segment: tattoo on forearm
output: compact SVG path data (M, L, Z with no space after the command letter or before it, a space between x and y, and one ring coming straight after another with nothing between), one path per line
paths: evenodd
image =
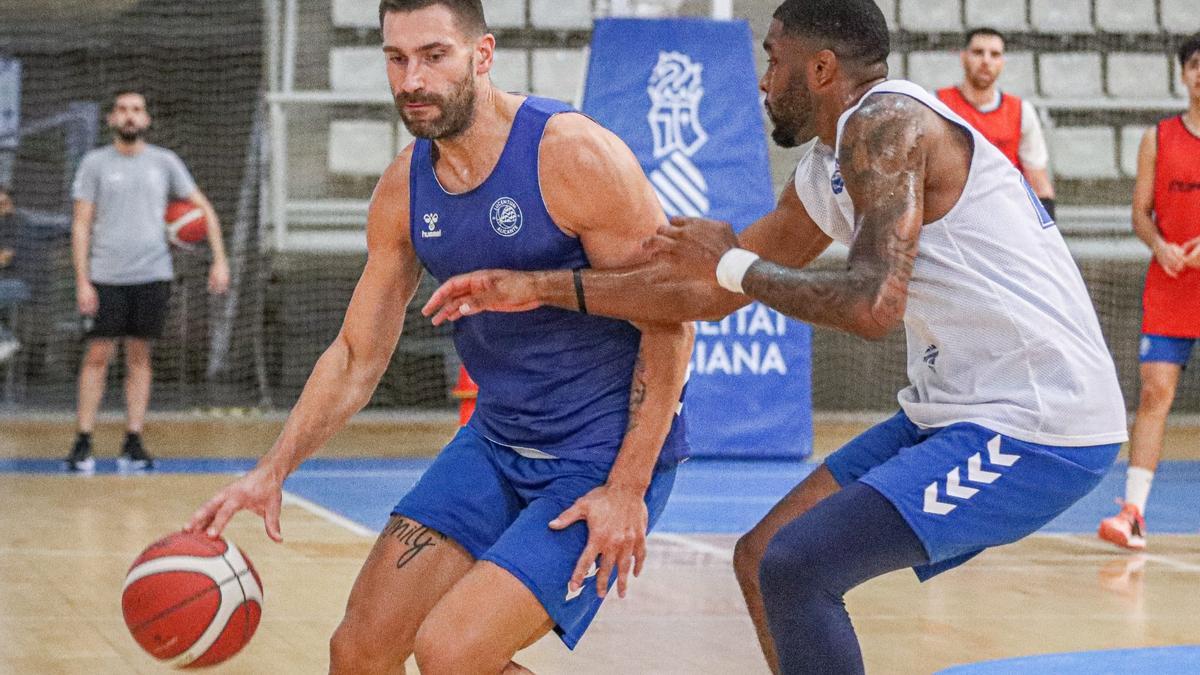
M844 132L839 160L846 185L856 206L856 234L845 271L804 271L762 262L754 264L742 284L751 296L784 313L805 321L874 336L904 317L908 285L916 259L923 216L925 150L922 141L927 110L907 96L872 96L851 119Z
M627 428L627 432L632 430L639 424L640 410L646 398L646 369L643 357L639 354L636 360L633 371L629 404L629 416Z
M434 546L440 541L445 541L447 536L415 521L400 517L396 517L384 528L383 537L393 537L403 545L407 547L396 560L396 568L402 568L414 559L423 551Z

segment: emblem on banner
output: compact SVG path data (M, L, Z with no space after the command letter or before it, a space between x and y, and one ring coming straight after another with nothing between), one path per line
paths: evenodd
M651 73L647 89L652 104L647 117L653 135L655 160L661 160L657 168L650 172L650 179L667 215L703 216L709 212L708 186L701 172L691 160L707 141L708 135L700 123L700 106L704 93L702 78L703 65L692 61L691 56L678 52L660 52L658 61Z

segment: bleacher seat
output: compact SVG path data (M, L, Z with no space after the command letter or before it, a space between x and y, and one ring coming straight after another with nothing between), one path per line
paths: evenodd
M519 28L526 26L525 15L525 0L487 0L485 4L485 16L490 28Z
M1136 177L1137 169L1137 157L1142 137L1148 127L1134 125L1121 128L1121 148L1120 152L1122 173L1129 177Z
M1156 15L1155 0L1096 0L1095 10L1097 30L1118 33L1143 33L1158 32L1158 27Z
M1189 35L1200 31L1200 8L1195 0L1161 0L1160 10L1162 26L1168 33Z
M1115 129L1110 126L1087 126L1085 127L1058 127L1049 132L1051 147L1050 154L1055 173L1059 178L1078 179L1101 179L1118 177L1115 147Z
M335 120L330 123L328 140L327 165L330 173L355 176L379 176L395 157L395 130L391 122L372 120Z
M335 47L330 50L329 59L329 71L330 89L341 92L387 92L389 88L386 71L386 63L383 53L376 47Z
M1188 94L1186 87L1181 78L1182 67L1175 55L1170 56L1171 72L1170 76L1172 87L1172 93L1177 98L1186 98Z
M1035 31L1047 33L1087 33L1093 30L1090 0L1031 0L1030 12L1032 26Z
M1035 58L1033 52L1007 52L1006 57L1006 64L998 84L1000 90L1024 97L1036 96Z
M535 49L532 55L532 93L574 103L581 93L585 63L585 51L578 49Z
M936 52L927 51L923 52L909 52L908 57L908 78L932 92L943 87L955 85L961 81L963 74L959 52L940 51Z
M896 26L896 0L875 0L876 5L879 7L885 18L890 29L895 30Z
M907 73L904 62L904 55L898 51L892 51L889 55L887 61L889 69L889 78L896 79L907 79Z
M492 69L490 73L492 82L501 89L512 92L529 92L528 51L521 49L497 49L494 56Z
M369 29L379 29L378 1L369 0L332 0L332 19L334 27Z
M1164 98L1170 96L1170 63L1162 54L1139 53L1109 53L1107 57L1107 89L1110 96L1121 98Z
M1097 52L1065 52L1063 53L1042 53L1039 58L1042 94L1047 97L1060 98L1090 98L1103 96L1101 57Z
M960 0L900 0L899 22L901 27L906 30L918 32L960 32L962 28L960 6Z
M530 9L531 22L534 27L552 29L585 29L590 28L592 21L591 0L531 0Z
M965 18L967 31L976 27L985 26L1004 31L1020 31L1027 28L1025 0L966 0L965 7Z

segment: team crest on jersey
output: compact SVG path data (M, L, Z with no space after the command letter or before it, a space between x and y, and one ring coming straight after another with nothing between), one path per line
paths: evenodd
M834 166L834 172L831 178L831 188L835 195L840 195L845 189L845 183L840 168L840 163L835 159Z
M494 202L490 209L489 217L492 228L498 234L504 237L511 237L518 233L523 223L523 214L516 201L508 197L502 197Z

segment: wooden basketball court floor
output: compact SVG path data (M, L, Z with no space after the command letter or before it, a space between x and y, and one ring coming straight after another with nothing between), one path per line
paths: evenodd
M1179 427L1169 430L1166 457L1174 461L1161 471L1150 507L1150 549L1140 556L1122 552L1094 538L1095 522L1113 511L1111 499L1121 492L1123 468L1044 534L990 552L923 585L908 570L886 575L851 592L846 600L862 642L868 673L930 673L961 664L1042 654L1200 644L1200 463L1200 429ZM158 417L151 420L146 436L151 449L164 459L161 472L145 475L66 476L54 468L72 438L70 421L0 417L0 673L152 673L166 670L140 651L123 626L119 605L120 586L129 564L147 543L181 526L195 508L269 446L280 421ZM574 654L550 636L519 655L518 660L538 673L766 673L730 567L735 536L809 467L771 461L733 468L697 463L683 472L660 532L652 536L647 567L625 600L610 598ZM327 639L340 618L351 583L372 541L370 534L426 461L453 430L442 419L397 422L369 418L354 423L331 443L324 456L290 482L282 519L284 544L269 542L257 517L242 513L226 532L252 559L265 583L265 612L257 636L243 652L213 673L322 673L327 669ZM990 672L1200 672L1199 649L1155 650L1178 657L1164 661L1137 656L1133 670L1086 662L1078 671L1022 660ZM825 423L816 430L818 458L860 431L862 425ZM96 435L98 457L113 456L119 443L119 422L109 419ZM361 501L350 485L379 492L369 517L354 514ZM329 493L349 496L350 505L322 499Z

